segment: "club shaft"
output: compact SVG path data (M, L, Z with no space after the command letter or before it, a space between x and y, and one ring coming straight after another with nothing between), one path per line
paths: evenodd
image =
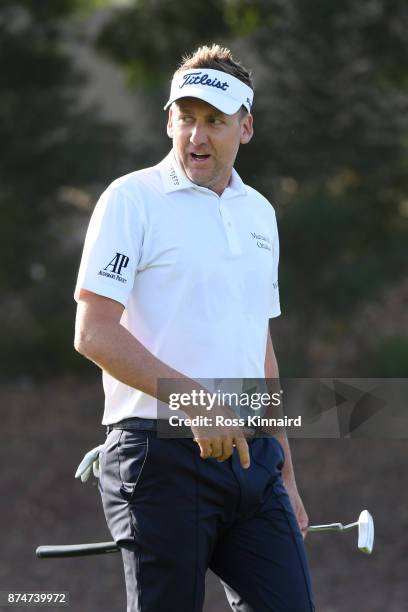
M332 523L334 524L329 524L315 525L309 526L308 529L309 532L322 531L341 531L345 528L344 527L341 523Z
M308 527L308 531L312 532L321 531L342 531L351 529L358 526L358 522L356 522L345 525L341 523L337 523L317 525L313 525Z
M39 546L36 550L36 556L39 558L55 558L74 557L110 553L119 551L119 548L114 541L110 542L90 543L85 544L67 545L49 545Z

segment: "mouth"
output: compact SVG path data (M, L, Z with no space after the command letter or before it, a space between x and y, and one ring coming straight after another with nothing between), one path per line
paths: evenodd
M209 154L204 154L190 153L189 155L190 159L194 162L202 163L209 159L212 156Z

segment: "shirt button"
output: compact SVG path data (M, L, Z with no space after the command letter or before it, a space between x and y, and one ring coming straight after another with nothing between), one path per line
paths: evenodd
M230 229L232 226L233 225L229 222L228 221L227 225Z

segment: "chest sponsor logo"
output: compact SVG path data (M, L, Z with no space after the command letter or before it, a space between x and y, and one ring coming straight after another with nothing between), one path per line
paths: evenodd
M271 241L268 235L260 234L253 232L251 232L251 235L252 239L256 241L256 244L258 248L264 249L270 251L272 251Z
M99 271L98 275L104 276L123 283L127 283L127 279L122 276L122 272L128 265L129 261L129 257L124 254L117 252L111 260L104 268Z

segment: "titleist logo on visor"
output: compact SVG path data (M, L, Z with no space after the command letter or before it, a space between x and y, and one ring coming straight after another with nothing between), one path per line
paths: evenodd
M226 81L222 82L217 78L211 79L207 73L203 74L201 70L200 72L195 72L187 73L182 76L184 82L179 86L180 89L187 85L204 85L217 88L225 91L229 88L229 84Z

